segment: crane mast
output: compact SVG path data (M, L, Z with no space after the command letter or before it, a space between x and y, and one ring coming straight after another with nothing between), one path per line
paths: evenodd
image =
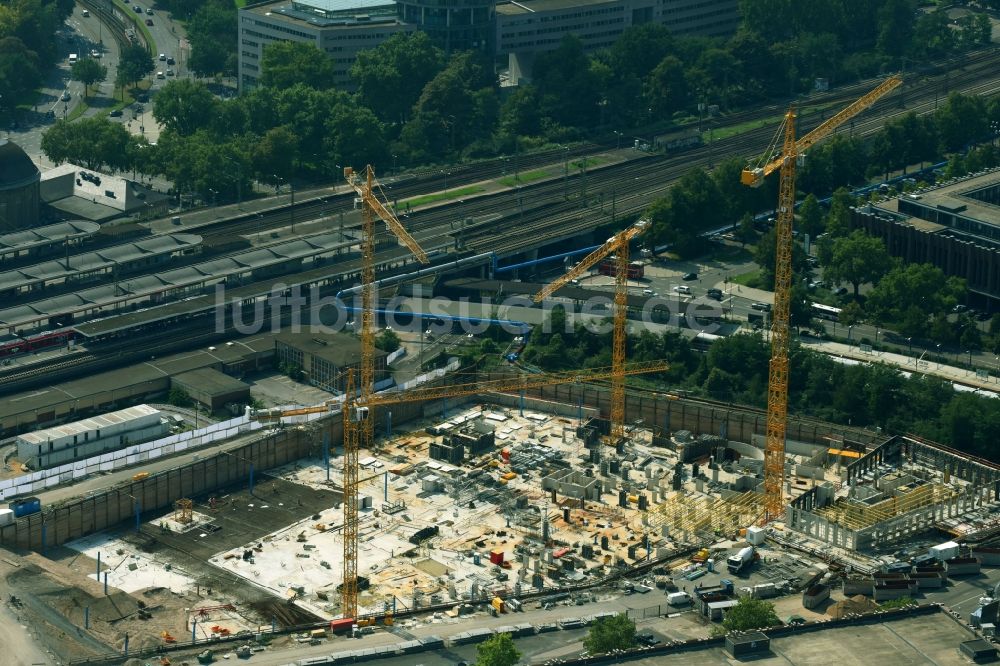
M344 410L344 526L343 530L344 548L342 595L342 611L344 617L357 617L358 599L357 550L359 521L358 510L358 475L359 451L364 448L370 448L374 438L373 423L368 417L368 406L374 393L374 364L375 342L374 317L375 297L374 238L376 215L380 218L397 237L423 263L429 263L426 253L405 229L396 217L378 198L374 192L377 186L372 165L365 168L364 180L360 181L352 168L344 168L345 178L362 200L362 234L361 243L362 265L361 280L362 284L360 381L358 387L354 388L353 373L348 373Z
M770 521L780 516L784 510L783 491L788 398L790 317L792 274L793 227L795 202L795 181L797 161L807 149L833 132L837 127L872 105L879 99L902 83L901 77L893 76L798 140L795 139L796 111L792 106L784 117L782 151L778 158L760 166L743 170L740 180L743 184L754 187L762 185L766 176L779 169L779 193L775 226L776 247L774 299L771 323L771 351L767 400L766 435L764 457L765 520Z
M540 302L566 284L583 274L593 266L613 253L615 257L615 290L613 319L612 368L611 374L612 394L610 412L610 444L616 444L625 437L625 372L627 333L627 297L629 258L629 243L649 227L649 220L641 220L607 240L604 244L590 253L568 272L544 287L534 297L534 302Z

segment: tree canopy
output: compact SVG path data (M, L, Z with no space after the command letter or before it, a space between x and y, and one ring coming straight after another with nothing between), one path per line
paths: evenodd
M636 629L635 623L625 613L620 613L611 617L600 619L591 626L583 643L585 649L591 654L605 654L615 650L623 650L633 647L635 639Z
M860 284L876 283L893 267L893 261L881 240L870 236L860 230L856 230L849 236L836 239L833 244L831 260L826 267L824 276L835 284L849 282L853 287L855 298L859 295Z
M477 645L477 658L474 666L514 666L520 660L521 654L516 648L510 634L504 633L496 635Z

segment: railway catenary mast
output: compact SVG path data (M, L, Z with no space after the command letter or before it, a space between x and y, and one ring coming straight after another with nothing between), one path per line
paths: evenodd
M772 520L781 515L784 509L782 487L784 473L786 428L787 424L789 323L790 296L792 279L792 225L794 216L796 164L807 149L830 134L840 125L866 109L902 83L901 77L893 76L798 140L795 137L796 112L794 106L786 113L783 124L771 147L775 147L779 136L783 136L782 152L775 160L765 163L772 153L770 147L755 167L744 169L740 180L744 185L759 187L768 175L780 169L779 199L777 207L774 305L771 326L771 355L769 367L765 455L765 520Z

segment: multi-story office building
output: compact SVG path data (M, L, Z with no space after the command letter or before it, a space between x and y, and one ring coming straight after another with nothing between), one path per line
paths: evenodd
M508 54L510 81L530 80L535 54L556 49L566 34L573 34L580 38L587 51L610 47L624 31L631 27L648 23L660 23L678 35L723 36L734 32L739 22L737 0L525 0L497 4L496 36L497 54Z
M412 32L418 27L401 22L397 17L397 4L392 0L270 0L258 4L248 5L239 11L239 47L238 70L240 90L256 88L261 72L261 60L264 48L273 42L288 41L310 43L328 54L335 64L335 86L350 87L349 73L359 51L374 48L398 32Z
M445 51L478 50L497 56L508 55L511 81L529 80L535 54L555 49L567 33L579 36L589 51L608 47L629 27L652 22L660 23L678 35L724 36L734 32L739 23L738 0L511 0L503 3L492 0L271 0L239 10L239 77L241 89L255 87L260 75L260 59L265 45L278 41L310 42L329 54L336 64L336 86L350 87L349 70L359 51L374 47L398 32L424 31Z

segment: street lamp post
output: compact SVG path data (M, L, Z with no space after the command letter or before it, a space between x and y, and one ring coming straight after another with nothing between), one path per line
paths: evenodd
M970 372L974 371L972 357L973 352L970 348L967 352L969 356L969 360Z
M852 333L853 325L849 325L848 328L848 342L850 343L852 339Z
M909 351L909 355L912 359L913 354L912 349L912 337L908 337L907 340Z
M939 342L937 345L936 343L937 355L938 365L938 369L940 369L941 365L941 345Z

